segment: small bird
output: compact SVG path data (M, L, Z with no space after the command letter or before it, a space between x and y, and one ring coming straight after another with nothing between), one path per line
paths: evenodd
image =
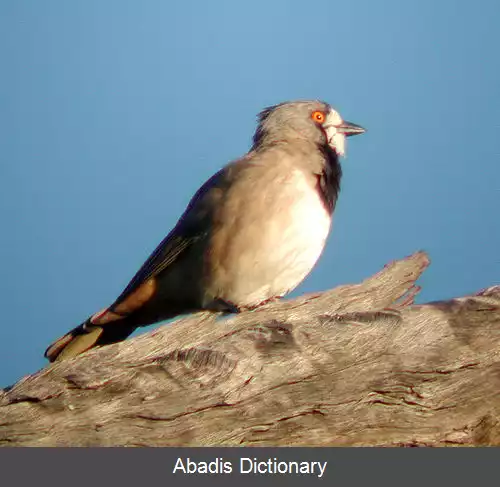
M245 156L227 165L213 176L196 192L176 225L146 261L113 304L89 317L86 321L57 340L46 350L45 355L51 362L75 356L91 348L124 340L137 328L187 313L204 310L235 312L254 308L285 295L299 285L315 265L325 245L340 188L341 172L339 157L345 155L346 137L366 132L361 126L345 121L329 104L319 101L295 101L282 103L265 109L260 113L252 147Z

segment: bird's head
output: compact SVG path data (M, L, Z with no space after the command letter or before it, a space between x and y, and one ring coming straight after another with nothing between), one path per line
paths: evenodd
M254 148L264 143L269 143L299 139L303 139L321 145L327 145L339 155L345 155L346 137L363 133L365 129L358 125L343 120L339 113L328 104L320 101L296 101L283 103L264 109L259 116L259 124L253 139Z

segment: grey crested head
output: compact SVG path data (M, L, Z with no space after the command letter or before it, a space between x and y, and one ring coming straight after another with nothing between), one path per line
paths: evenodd
M302 101L285 102L264 109L259 115L259 123L253 139L253 149L265 145L283 141L301 140L334 150L336 154L341 156L345 155L346 137L363 133L365 129L358 125L344 121L340 114L327 103L319 100L306 100Z

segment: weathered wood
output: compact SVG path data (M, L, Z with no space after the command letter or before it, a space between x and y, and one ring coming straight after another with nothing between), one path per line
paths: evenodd
M98 445L154 446L171 445L500 445L500 286L491 287L475 295L422 305L412 304L417 291L416 280L429 263L425 254L421 252L392 264L361 284L344 286L319 294L271 304L254 311L226 317L203 313L185 318L137 338L88 352L78 358L55 364L25 379L0 394L0 443L7 446Z

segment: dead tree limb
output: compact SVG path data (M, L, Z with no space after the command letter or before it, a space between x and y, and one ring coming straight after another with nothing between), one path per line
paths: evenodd
M99 445L106 446L305 445L500 445L500 286L491 287L475 295L421 305L412 304L418 289L414 283L429 263L426 255L421 252L393 263L360 284L342 286L327 292L269 305L254 311L226 317L201 312L136 338L88 352L78 358L58 363L26 378L0 394L0 444L8 446Z

